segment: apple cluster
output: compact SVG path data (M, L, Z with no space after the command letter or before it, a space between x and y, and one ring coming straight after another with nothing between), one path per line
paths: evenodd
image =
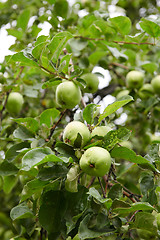
M80 159L79 163L80 167L84 172L88 174L88 175L101 177L108 173L111 166L111 160L110 153L105 149L101 147L95 146L86 149L82 155L81 151L77 150L76 152L76 156ZM79 121L72 121L65 127L63 135L63 141L68 144L74 147L75 148L80 148L80 149L87 145L90 139L97 135L98 136L103 136L112 129L110 127L106 126L101 126L94 129L92 133L91 134L89 130L85 124Z
M137 70L133 70L129 72L128 72L126 76L126 87L128 88L121 91L117 94L117 99L119 99L119 98L129 94L131 90L135 89L138 90L138 94L141 99L146 99L154 94L160 95L160 75L158 75L152 79L150 83L143 83L145 82L144 80L145 76L143 72Z

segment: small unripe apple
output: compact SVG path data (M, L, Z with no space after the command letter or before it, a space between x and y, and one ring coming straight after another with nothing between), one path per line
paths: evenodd
M154 90L151 84L147 83L148 84L144 84L140 89L138 93L141 99L145 99L153 95L154 91Z
M117 94L116 98L118 99L129 94L129 90L127 89L125 89L121 91Z
M124 141L120 142L120 145L127 148L132 149L133 147L132 143L129 141Z
M154 92L158 94L159 96L160 94L160 75L158 75L151 80L151 84L154 90Z
M96 127L93 131L92 130L91 137L97 136L95 135L100 136L104 137L108 132L112 130L112 128L108 126L100 126Z
M65 81L61 83L60 83L57 88L56 91L56 100L59 105L64 109L69 109L73 108L78 104L80 103L81 97L81 92L79 88L74 82L70 81Z
M144 80L144 75L143 73L139 71L133 70L134 71L130 71L126 76L126 83L128 88L135 89L140 89L138 88L142 87Z
M68 144L72 146L78 147L82 147L86 145L90 138L90 132L86 125L83 123L79 121L72 121L65 127L63 135L63 141ZM78 134L80 134L80 139L76 141L76 145L75 142L76 138L77 140Z
M98 90L99 80L96 74L90 73L85 73L87 74L83 74L81 77L86 83L86 88L84 88L84 91L88 93L94 93Z
M11 92L8 97L8 98L7 102L6 107L8 111L11 115L15 116L19 114L22 108L24 102L23 97L20 93L16 92Z
M111 160L110 153L105 149L101 147L99 147L95 146L97 147L92 147L86 150L84 154L82 156L80 160L80 166L83 171L88 174L88 175L101 177L108 173L111 166Z

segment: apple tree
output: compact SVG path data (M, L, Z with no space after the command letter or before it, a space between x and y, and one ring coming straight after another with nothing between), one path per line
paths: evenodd
M120 0L115 1L77 0L47 0L43 1L37 0L8 0L0 2L0 24L1 30L6 29L9 36L14 37L15 41L10 47L11 54L6 56L0 64L0 222L0 239L5 240L11 239L20 240L30 239L49 240L63 240L108 239L112 240L147 239L160 239L160 156L159 152L160 136L160 73L159 69L160 59L159 45L160 37L159 1L143 0L128 1ZM48 29L48 33L43 32Z

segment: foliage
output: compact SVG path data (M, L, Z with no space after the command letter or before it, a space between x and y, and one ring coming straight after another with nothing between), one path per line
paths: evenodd
M160 105L159 92L153 92L143 91L143 99L138 89L128 89L126 83L126 75L133 70L144 72L145 84L150 84L152 79L160 74L159 69L159 51L160 31L159 10L158 1L146 1L142 0L130 1L121 0L117 1L76 0L72 2L68 0L45 0L14 1L8 0L0 3L0 27L7 26L8 34L15 37L15 42L10 48L13 54L5 57L4 61L0 64L0 195L1 202L0 211L0 235L2 240L15 239L19 240L30 239L50 240L73 239L159 239L160 233L156 215L160 213L160 158L159 154L160 132ZM79 160L88 147L98 146L108 150L112 158L112 163L109 173L101 177L89 176L79 168ZM74 120L83 122L91 132L96 126L109 126L112 130L101 136L91 137L85 146L81 147L82 136L78 133L72 147L67 141L63 142L63 131L67 124ZM56 103L56 87L67 80L73 82L82 93L81 102L72 109L64 109ZM23 107L20 113L13 117L7 110L7 102L10 92L20 92L24 99ZM88 73L95 73L98 77L103 86L93 93L85 92L86 83L81 76ZM42 25L51 27L48 35L41 35ZM127 90L128 94L119 98L118 94ZM115 99L111 104L107 103L111 96ZM115 9L114 16L110 10ZM109 82L107 76L112 78Z

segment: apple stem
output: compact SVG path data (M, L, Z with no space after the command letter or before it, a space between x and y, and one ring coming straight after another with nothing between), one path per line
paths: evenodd
M98 181L99 181L102 192L104 198L106 198L106 194L101 181L99 177L98 176Z

